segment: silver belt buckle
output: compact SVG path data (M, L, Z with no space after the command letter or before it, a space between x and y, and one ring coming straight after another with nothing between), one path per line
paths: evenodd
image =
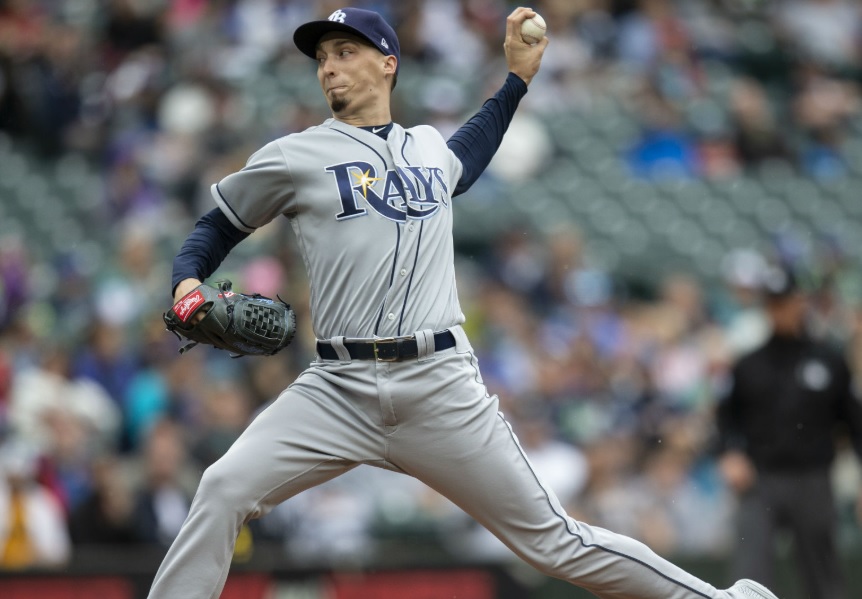
M385 362L393 362L398 360L398 345L396 340L393 336L388 338L381 338L373 340L373 347L375 359L376 361Z

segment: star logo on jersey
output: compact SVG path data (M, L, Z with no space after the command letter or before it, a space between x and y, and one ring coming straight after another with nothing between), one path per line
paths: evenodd
M363 173L359 173L355 172L351 173L358 181L358 185L361 186L362 190L363 197L367 199L367 191L369 186L373 184L373 182L382 180L378 177L373 177L369 176L370 168Z
M429 218L438 212L441 205L448 206L449 193L442 168L410 165L387 170L379 175L373 164L361 160L328 166L324 170L333 175L341 210L335 217L338 221L367 215L367 206L382 217L402 223L408 220L419 220Z
M340 9L334 12L328 17L328 21L336 22L340 23L344 23L346 19L347 14Z

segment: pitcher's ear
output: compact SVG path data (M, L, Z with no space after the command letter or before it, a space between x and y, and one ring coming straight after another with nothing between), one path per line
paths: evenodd
M398 64L398 59L394 55L384 56L385 61L384 66L384 74L391 74L394 76L397 70Z

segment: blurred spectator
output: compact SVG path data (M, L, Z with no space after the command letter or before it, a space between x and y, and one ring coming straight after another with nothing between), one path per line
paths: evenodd
M801 51L804 57L834 68L851 68L860 66L860 16L858 3L846 0L789 0L775 4L778 22L780 27Z
M663 410L669 413L692 410L704 405L710 399L707 372L708 366L706 353L702 347L701 330L696 336L686 332L680 319L671 312L657 313L655 317L663 319L662 328L650 367L658 402Z
M519 408L512 416L514 430L537 475L556 493L558 498L563 505L575 505L577 499L585 489L589 475L589 467L586 457L575 445L559 440L556 436L556 427L550 410L537 399L519 401Z
M643 449L639 440L634 435L622 433L599 435L583 447L588 460L590 476L583 499L574 507L583 520L616 530L623 530L632 536L644 535L644 522L633 508L634 503L637 499L629 487L637 474L636 466L637 456Z
M8 414L11 401L11 393L13 373L12 362L4 349L0 346L0 435L4 434L8 427Z
M0 49L0 130L16 136L22 136L26 133L27 127L25 116L24 100L20 90L12 83L16 75L12 57L5 53ZM8 29L0 29L0 31L8 31Z
M627 150L626 159L632 174L637 177L656 180L695 177L700 169L694 145L689 133L685 130L678 107L671 102L653 85L647 84L638 99L637 103L642 129L640 137L632 147Z
M355 489L365 485L355 480L360 474L356 472L346 475L348 480L340 480L315 493L310 493L304 502L306 508L312 508L309 512L303 511L300 524L294 535L288 536L288 553L298 559L321 559L338 562L343 560L360 561L368 556L373 544L370 537L373 512L372 494L367 491L356 496L352 495ZM352 485L350 482L351 475L354 481Z
M27 369L17 373L13 382L9 412L10 424L17 433L44 449L52 446L56 431L55 424L76 420L83 426L86 442L100 449L114 449L117 445L120 422L119 409L99 384L91 379L73 375L70 362L73 358L69 349L62 347L43 348L42 362L38 367Z
M720 555L729 548L730 510L719 485L704 484L696 479L693 448L677 445L672 438L664 439L662 445L647 451L641 475L630 488L634 502L643 519L643 540L656 551L666 554L678 553L704 555Z
M92 432L85 421L73 415L60 412L47 412L44 417L44 423L47 428L49 443L44 450L44 459L40 479L50 486L60 499L67 513L77 507L90 491L91 485L91 460L101 449L94 442Z
M623 63L639 70L648 70L659 67L663 62L675 66L682 66L688 62L688 52L692 48L686 25L680 18L670 0L637 0L637 10L631 12L621 19L618 41L618 54Z
M74 376L96 382L108 393L110 398L117 407L121 406L130 384L139 367L134 347L129 345L125 329L118 323L94 319L90 324L89 336L73 357L71 368ZM122 303L118 301L117 310L124 310Z
M734 144L738 159L749 168L755 168L768 161L779 160L794 164L795 158L791 150L786 130L782 127L773 107L762 84L752 78L741 78L735 80L731 89L729 106L734 132Z
M187 515L191 502L193 486L198 478L189 464L182 431L176 424L168 420L162 420L150 430L143 450L142 479L135 493L132 521L135 522L137 538L146 543L156 544L166 547L173 541Z
M725 339L731 353L735 357L748 352L761 345L769 334L769 324L761 306L761 278L767 267L766 261L759 253L749 249L740 248L729 253L722 260L723 278L730 294L732 305L728 307L727 312L719 315L720 322L723 326Z
M138 452L142 448L151 428L165 417L171 417L193 430L195 421L191 414L197 412L198 397L201 392L198 382L203 376L203 352L194 353L184 357L182 361L178 360L176 340L171 336L165 334L164 325L160 315L147 319L148 326L143 330L140 350L141 368L134 374L123 398L123 416L125 428L123 432L123 449Z
M28 295L28 254L24 240L20 235L14 235L0 236L0 326L9 325L20 308L26 303Z
M513 117L507 132L512 134L505 136L497 152L485 172L489 175L495 176L504 182L512 183L535 177L545 168L552 155L552 144L543 124L538 118L528 115Z
M427 54L433 56L435 61L445 71L449 70L466 75L477 70L483 63L489 54L485 39L490 29L496 39L496 28L505 15L503 3L495 0L474 3L461 0L428 0L423 2L421 23L418 33Z
M208 385L203 394L204 399L203 412L199 426L200 430L190 449L191 454L202 471L221 457L240 435L250 421L251 413L251 401L247 391L236 382L229 380L217 380Z
M92 332L91 343L94 354L91 359L102 363L88 366L123 370L134 369L134 347L127 347L129 341L125 336L148 315L156 302L161 300L163 292L158 285L168 275L167 268L159 259L159 229L155 227L156 215L140 213L118 231L116 255L102 270L100 279L92 292L97 321L104 325L101 330ZM106 386L116 398L122 396L122 378L115 383ZM110 350L114 355L105 353Z
M489 283L482 291L482 303L485 307L484 316L486 320L483 344L487 347L483 375L492 386L512 395L521 395L538 385L538 366L541 353L536 346L538 342L532 333L536 325L536 317L528 308L523 297L515 294L497 285Z
M109 454L95 459L92 465L92 490L69 515L69 526L72 543L76 546L83 545L126 545L139 542L136 525L132 518L133 514L133 505L131 489L118 460Z
M111 62L115 63L123 56L142 47L159 44L162 40L162 34L161 15L156 12L154 6L132 0L109 0L104 21L104 38Z
M70 544L63 510L56 498L35 479L37 468L38 454L36 448L29 442L19 439L9 439L0 446L0 569L11 570L34 568L57 567L65 563L70 558Z
M538 293L539 286L543 284L546 277L546 261L543 255L543 249L534 237L521 230L515 228L500 233L491 251L491 263L488 267L492 274L507 287L517 293L530 296Z
M120 221L129 216L138 216L154 209L162 199L161 190L150 181L145 178L140 165L136 163L134 156L121 155L116 158L110 169L110 177L105 188L107 193L106 204L109 218L113 222ZM142 242L140 231L138 235L132 239L137 242Z
M858 86L850 82L838 80L827 76L813 65L806 65L798 71L799 88L794 100L794 115L805 138L802 145L800 158L803 169L808 174L819 179L827 179L841 177L847 173L848 166L842 154L842 147L846 137L846 124L850 117L860 113L860 103Z
M410 477L369 466L361 466L327 483L308 490L278 505L258 522L262 529L281 538L284 544L286 553L293 562L303 564L326 563L338 567L361 565L374 558L377 547L375 536L387 537L395 531L416 531L417 522L427 530L429 523L433 530L434 520L421 513L423 486Z
M611 38L615 25L601 2L545 0L532 6L544 17L548 27L547 36L555 42L548 46L543 56L542 68L533 79L537 83L531 86L530 94L523 99L524 114L531 112L538 114L563 114L573 108L587 109L596 101L593 86L584 84L600 78L594 70L599 58L610 53L613 42Z
M544 249L537 240L531 240L530 245L535 247L531 252L538 253L543 249L546 255L541 266L543 276L538 285L538 300L548 309L560 308L571 303L571 279L574 273L587 267L583 236L575 227L559 226L544 239ZM513 286L515 291L524 291L518 286Z

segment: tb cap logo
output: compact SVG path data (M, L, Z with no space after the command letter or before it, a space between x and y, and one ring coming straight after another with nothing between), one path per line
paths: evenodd
M341 23L345 23L346 18L346 14L343 10L339 9L334 12L328 17L328 21L336 22Z

